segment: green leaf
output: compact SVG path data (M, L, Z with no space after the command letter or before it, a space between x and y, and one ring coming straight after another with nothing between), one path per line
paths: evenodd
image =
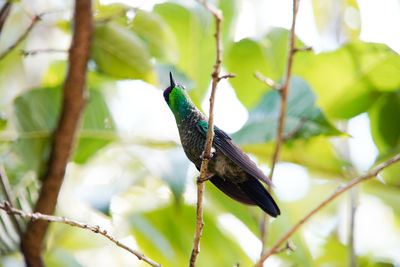
M37 171L40 175L43 174L44 168L50 153L50 135L55 128L59 117L61 101L61 93L60 88L47 88L28 91L15 99L14 104L14 111L16 119L16 126L18 133L18 139L14 142L13 147L18 155L23 161L29 169ZM83 124L82 129L79 133L78 147L75 152L74 160L79 163L83 163L99 149L111 141L115 139L114 130L114 123L107 107L101 95L98 91L90 90L90 97L83 115Z
M19 134L18 138L13 144L13 149L26 165L28 169L35 170L39 175L43 175L45 164L49 156L50 150L50 140L49 136L51 131L53 131L56 125L59 113L61 97L59 89L54 88L50 89L44 89L28 91L15 99L14 104L14 112L16 119L16 127Z
M400 86L400 56L385 45L360 42L354 42L342 47L335 51L315 55L311 53L298 53L294 62L294 73L301 76L307 80L317 95L317 104L322 107L327 115L334 118L349 118L366 111L375 101L383 91L396 91Z
M0 111L0 130L4 130L5 126L6 128L7 123L7 119L4 114L4 113Z
M139 246L145 254L150 255L164 266L183 266L187 264L191 249L193 239L194 229L195 207L184 205L178 207L174 206L168 206L164 208L140 214L135 214L131 215L129 220L132 226L132 231ZM201 242L201 253L198 259L198 266L209 266L210 262L217 266L233 266L239 262L244 266L249 266L252 264L250 260L237 243L229 235L224 233L218 226L218 222L216 217L212 216L205 210L204 217L205 226L203 232Z
M177 57L177 45L176 41L173 37L173 32L160 16L154 12L152 13L137 9L136 12L135 17L132 23L132 31L134 32L146 42L149 48L151 55L162 60L166 60L170 62L175 62Z
M385 153L400 145L400 91L392 93L388 93L381 96L371 108L368 113L370 120L371 132L374 142L381 153Z
M369 254L357 257L357 260L358 266L367 267L392 267L396 266L390 258L387 259L383 258L377 256L372 253L369 253Z
M114 122L107 105L105 102L101 93L95 90L91 90L90 93L89 100L85 108L84 112L82 130L81 128L78 143L74 155L73 160L78 163L84 163L100 149L112 141L116 139Z
M387 93L381 96L371 108L368 113L370 119L371 131L372 137L380 153L376 159L377 163L388 160L396 154L400 153L400 120L399 116L400 112L400 91L391 93ZM398 174L400 173L400 163L396 163L385 169L381 175L385 182L391 185L400 185L400 182Z
M319 135L339 135L342 133L334 127L325 117L320 109L315 106L316 98L308 84L299 77L292 77L288 98L286 118L285 117L284 137L294 133L294 138L310 138ZM276 139L278 125L278 121L280 114L281 97L278 91L274 90L267 93L257 105L254 109L250 111L248 120L243 127L243 128L233 135L233 139L240 144L265 143Z
M154 8L154 12L161 16L171 29L178 45L178 60L176 64L178 69L184 72L189 78L195 82L195 88L189 92L194 103L199 107L210 82L212 69L215 59L215 42L213 34L215 30L214 25L214 19L204 7L200 3L188 4L184 6L172 3L157 4Z
M323 253L315 262L316 266L320 266L325 264L329 264L331 266L340 266L349 260L347 259L348 253L348 249L345 245L341 243L336 235L337 234L331 234L330 236L326 238L326 242L323 247Z
M62 21L60 21L55 24L55 26L57 26L63 33L67 34L71 34L71 21L67 20L69 21L64 20Z
M44 87L53 87L62 86L60 85L64 82L67 72L67 63L68 62L59 60L57 61L53 61L50 65L47 70L44 74L42 78L42 83L40 84Z
M133 7L126 5L122 3L113 3L106 5L101 5L98 0L97 2L96 0L96 6L94 14L95 18L97 21L101 21L112 20L117 22L124 26L128 25L128 19L125 13Z
M61 87L66 78L67 70L67 61L53 61L43 76L41 86L44 87ZM89 87L94 90L100 90L107 89L110 87L116 87L116 80L111 77L99 72L89 70L87 73L87 82Z
M235 91L240 101L247 107L253 106L268 89L265 85L254 77L254 72L259 71L273 80L279 81L282 77L286 60L288 31L283 29L274 29L259 41L250 39L243 39L238 42L233 43L231 47L227 48L224 54L224 64L228 72L236 73L237 77L229 80Z
M152 69L149 52L146 46L140 38L124 27L112 22L100 23L96 24L93 43L92 42L91 56L100 70L108 75L117 79L141 79L147 82L155 84L156 80L155 74Z
M385 169L381 175L385 183L395 186L400 186L400 181L399 177L400 169L400 162L398 162L386 168ZM400 147L398 147L398 151L400 151ZM389 158L386 158L386 160L389 160Z

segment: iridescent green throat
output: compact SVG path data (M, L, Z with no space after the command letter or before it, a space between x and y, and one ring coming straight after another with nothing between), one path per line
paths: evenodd
M178 124L180 124L192 111L196 109L190 98L184 90L180 88L176 87L171 91L171 92L169 96L169 106L173 113Z

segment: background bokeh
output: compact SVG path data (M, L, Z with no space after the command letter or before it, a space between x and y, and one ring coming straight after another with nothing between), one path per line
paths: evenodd
M172 71L177 81L185 85L195 104L207 114L211 73L215 58L214 19L197 1L94 1L95 31L90 57L87 90L88 100L79 131L79 137L59 196L56 215L103 226L119 239L166 266L185 266L188 262L194 233L196 196L195 179L197 171L184 155L173 116L163 98L162 91L169 83L168 72ZM400 38L398 32L400 21L400 2L395 0L376 1L366 0L301 0L296 29L298 47L312 46L314 51L295 54L285 130L286 136L302 126L284 145L274 177L274 191L282 212L281 216L271 221L267 244L272 244L307 213L347 181L366 172L371 167L400 152ZM72 1L22 0L13 2L12 10L0 35L0 56L22 35L35 15L42 14L42 18L29 33L26 40L0 60L0 158L5 167L20 209L30 211L34 205L49 155L51 133L56 124L60 108L61 89L67 67L67 51L71 42ZM292 2L271 0L208 0L223 11L223 73L234 72L238 77L219 83L216 98L215 123L227 132L268 173L274 148L279 107L279 94L258 81L253 74L258 71L279 83L286 69L288 28L291 24ZM297 249L272 256L265 266L347 266L352 254L348 239L353 235L357 266L400 266L400 163L396 163L373 180L360 185L324 208L291 238ZM208 183L205 192L204 228L198 266L251 266L261 253L260 228L261 210L232 201ZM46 241L45 260L48 266L141 266L146 264L99 236L65 225L51 224ZM18 236L7 215L0 212L0 266L21 266L24 262L18 251ZM351 207L355 207L354 230L350 229Z

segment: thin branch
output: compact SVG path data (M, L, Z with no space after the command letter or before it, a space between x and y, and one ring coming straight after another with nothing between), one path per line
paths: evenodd
M285 246L281 248L276 250L273 254L278 254L288 250L293 251L297 250L296 249L296 247L290 240L288 241L287 241Z
M262 75L259 71L256 71L254 74L257 79L265 84L270 87L278 91L281 91L282 89L282 87L278 84L277 84L271 79Z
M342 187L338 188L338 190L330 196L324 201L311 211L302 219L296 224L276 242L268 252L264 253L260 260L256 265L257 267L261 267L264 261L275 252L276 252L283 243L291 236L306 222L315 214L343 193L352 188L356 185L360 183L368 180L378 175L382 170L399 161L400 161L400 153L395 156L387 161L383 163L378 165L367 173L366 174L352 180L348 183Z
M24 41L31 31L35 25L41 18L42 15L35 15L32 19L30 24L23 34L17 39L15 43L10 46L1 54L0 55L0 60L1 60L5 57L11 52L12 52L14 48L15 48L23 41Z
M260 258L265 251L266 251L267 243L268 239L267 239L270 227L269 221L268 220L269 216L265 213L263 213L259 223L260 237L262 245L262 248L260 254Z
M1 33L8 16L11 10L12 4L12 2L8 2L8 0L3 6L1 10L0 11L0 33Z
M269 177L272 181L275 168L279 155L281 147L284 141L283 133L284 131L284 125L286 114L287 98L290 86L290 82L292 70L293 59L295 52L295 30L297 13L299 5L299 0L293 0L292 23L289 38L289 43L288 60L286 72L283 85L279 87L275 86L275 87L279 92L281 96L280 114L278 124L276 145L272 160L271 171L270 169ZM264 253L267 245L267 236L265 230L261 229L261 232L265 234L262 240L262 249L261 253ZM268 215L264 214L262 218L262 226L266 227L266 225L268 222ZM266 77L263 82L269 82ZM273 81L270 85L274 85Z
M281 95L280 115L279 120L277 135L276 147L274 153L270 172L269 177L272 181L273 174L278 158L281 147L283 143L283 139L284 123L286 115L287 98L290 86L290 81L292 70L293 59L295 52L295 30L297 13L299 4L299 0L293 0L293 12L292 25L290 33L289 44L288 63L287 65L286 74L282 88L280 91Z
M0 164L0 177L1 187L6 200L13 205L14 205L15 198L12 193L11 187L9 183L9 180L5 171L3 164ZM12 223L16 229L20 237L21 238L23 234L22 228L19 222L15 216L12 215L10 216Z
M63 89L63 99L61 115L56 129L54 133L52 146L49 161L47 165L47 169L43 179L39 197L35 206L35 211L46 214L51 214L54 212L58 196L72 148L75 134L84 104L84 92L86 77L86 72L93 29L91 0L76 0L75 6L74 27L74 33L71 47L69 55L69 65L68 72ZM40 254L42 248L42 244L48 227L49 221L38 220L30 222L21 243L21 248L28 266L44 266Z
M350 256L349 258L350 262L349 266L352 267L356 267L357 265L357 260L356 258L354 238L355 232L355 217L358 204L358 192L357 188L354 188L349 192L350 196L350 212L349 233L348 239L349 245L349 252Z
M214 134L213 114L214 108L214 102L217 85L220 80L226 78L233 77L233 75L231 74L220 76L222 57L221 23L223 19L221 11L208 5L205 0L198 0L215 18L216 24L215 40L216 38L216 60L212 74L212 87L210 99L209 119L208 124L207 137L202 159L202 162L200 170L200 176L197 181L197 196L196 219L196 227L192 250L190 259L189 266L194 267L196 264L197 258L200 251L200 241L204 225L203 218L203 204L204 182L207 178L207 174L208 164L211 158L211 151Z
M294 53L300 52L313 51L313 48L310 46L306 46L308 47L304 47L296 48L294 49Z
M236 74L230 73L223 75L218 78L219 81L223 79L227 79L236 77Z
M284 136L283 137L283 141L286 141L292 139L302 128L307 121L307 119L304 115L303 117L301 117L300 121L296 127L295 129L294 129L290 132Z
M36 221L40 220L42 221L62 223L68 225L91 231L91 232L102 235L108 239L116 245L126 250L137 257L138 259L146 262L150 265L156 267L161 267L161 264L157 263L143 254L131 248L117 240L116 238L109 234L107 230L103 229L97 225L91 225L73 220L63 217L54 216L42 214L38 212L32 213L25 212L21 210L11 207L8 202L0 202L0 208L6 212L11 215L17 215L32 221Z
M22 55L25 56L33 56L40 53L67 53L70 51L63 49L39 49L35 50L30 50L22 51Z

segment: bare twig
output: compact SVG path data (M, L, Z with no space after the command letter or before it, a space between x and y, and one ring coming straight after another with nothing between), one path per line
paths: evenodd
M12 2L8 2L8 0L3 6L1 10L0 11L0 33L1 33L8 16L11 10L12 4Z
M275 167L283 141L284 122L285 120L286 112L287 98L290 86L290 81L292 70L293 59L295 52L295 30L297 13L299 4L299 0L293 0L293 12L292 25L290 33L289 44L288 63L287 65L286 74L282 88L279 92L281 93L281 97L280 114L277 135L276 147L274 152L272 164L269 177L272 181L273 174Z
M285 141L289 140L295 136L301 129L304 125L307 120L308 119L304 116L302 117L301 117L300 121L296 127L295 129L294 129L290 132L284 136L283 137L283 141Z
M265 213L263 213L259 223L260 237L262 245L262 248L260 254L260 258L265 251L266 251L268 239L267 239L270 227L269 221L268 220L269 216Z
M290 86L290 82L292 70L293 59L295 52L295 30L297 13L299 4L299 0L293 0L292 24L289 37L289 42L288 61L285 75L283 85L278 87L273 81L260 75L256 76L258 78L262 81L268 84L273 88L279 91L281 98L280 113L277 132L277 136L276 145L272 160L271 168L269 176L272 182L273 175L275 168L279 155L281 147L284 141L283 133L284 131L284 125L286 114L287 98ZM261 233L263 233L262 240L262 248L261 255L265 251L267 244L267 237L266 230L261 229ZM268 215L264 214L262 218L262 227L267 227L266 225L268 222Z
M400 161L400 154L397 155L385 162L376 166L376 167L372 169L366 174L352 180L348 183L342 187L338 188L338 190L330 196L324 201L311 211L302 219L296 224L275 243L270 250L262 255L261 259L257 262L256 266L261 267L264 261L275 252L276 252L283 243L297 230L315 214L339 196L356 185L360 183L368 180L378 175L382 170L399 161Z
M8 178L5 170L3 164L0 164L0 177L1 187L6 200L13 205L14 205L15 198L12 193L11 187L9 183L9 179ZM22 228L19 222L15 216L11 215L10 217L13 225L21 238L23 234Z
M63 49L39 49L35 50L30 50L22 51L22 55L25 56L33 56L40 53L67 53L70 51Z
M197 182L197 197L196 220L196 227L192 250L190 259L189 266L194 267L196 264L197 258L200 251L200 239L204 225L203 218L203 204L204 182L207 178L207 174L208 164L211 158L211 151L214 134L213 114L214 106L214 102L217 85L220 80L226 78L234 77L233 73L222 76L220 76L222 57L221 23L223 19L221 11L214 7L208 5L205 0L198 0L215 18L216 24L215 38L216 40L216 62L212 74L212 87L210 99L209 119L208 124L206 144L204 149L200 171L200 176Z
M355 217L358 204L358 192L357 188L354 188L349 191L350 196L350 212L349 233L348 239L349 245L349 252L350 256L349 258L350 262L349 266L352 267L356 267L357 265L356 255L355 250L354 242L355 228Z
M219 81L223 79L227 79L236 77L236 74L230 73L223 75L218 78Z
M273 254L278 254L288 250L293 251L297 250L296 249L296 247L290 240L288 241L287 241L285 246L281 248L276 250Z
M35 15L32 19L30 24L23 34L17 39L15 43L10 46L1 54L0 55L0 60L1 60L5 57L16 47L23 41L24 41L31 31L35 25L41 18L42 15Z
M157 267L161 267L161 264L157 263L143 254L131 248L117 240L116 238L109 234L107 230L103 229L97 225L91 225L73 220L63 217L54 216L50 215L42 214L38 212L33 213L25 212L21 210L11 207L8 202L0 202L0 209L1 209L12 215L17 215L35 222L39 220L44 221L61 223L87 230L91 231L94 233L99 234L105 237L118 246L126 250L137 257L140 260L146 261L149 265Z
M259 80L264 83L268 86L278 91L279 91L283 88L278 84L277 84L271 79L264 76L259 72L258 71L254 73L255 77Z
M71 47L69 55L69 65L68 72L63 89L63 101L61 115L56 129L54 133L51 151L47 169L44 176L38 200L35 206L35 211L46 214L51 214L54 212L58 196L65 172L66 166L68 162L80 116L84 105L84 91L85 85L87 64L92 36L93 26L92 15L91 0L76 0L75 5L75 14L74 33ZM49 221L38 220L30 222L21 243L21 248L28 266L43 266L40 254L44 237L48 227Z
M304 47L296 48L294 49L294 53L308 51L313 51L313 48L310 46L306 46L308 47Z

